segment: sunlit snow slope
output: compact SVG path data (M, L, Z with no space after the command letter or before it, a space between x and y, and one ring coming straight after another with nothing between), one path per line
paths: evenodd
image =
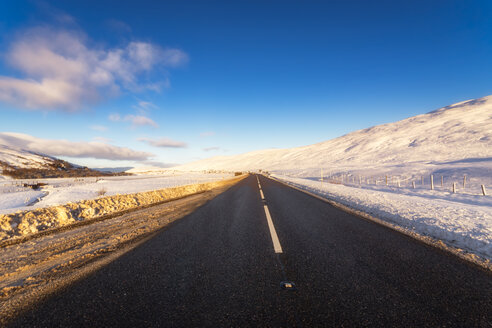
M19 149L16 149L0 144L0 165L8 166L16 168L33 168L40 169L49 168L49 165L54 163L55 159L46 155L39 154L32 152Z
M204 170L208 169L229 170L249 170L262 169L272 171L292 170L297 171L318 171L322 167L336 171L358 170L379 167L392 167L403 163L444 164L452 162L483 161L490 162L492 158L492 96L463 102L441 108L432 112L405 119L397 122L385 124L353 132L337 138L316 144L297 148L261 150L235 156L220 156L187 164L174 168L182 170Z
M8 179L12 178L25 179L41 178L95 176L100 175L108 175L110 174L78 166L62 160L46 155L9 146L2 144L0 139L0 179Z

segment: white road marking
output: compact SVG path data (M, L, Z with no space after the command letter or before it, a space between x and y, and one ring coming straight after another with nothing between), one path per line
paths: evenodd
M264 205L264 208L267 219L268 225L274 248L275 253L283 253L283 251L274 226L273 223L269 210L267 206L268 205Z
M265 203L264 205L264 209L266 216L269 229L273 244L275 253L283 253L283 251L279 240L272 220L268 207ZM261 185L257 177L260 192L262 200L265 200Z

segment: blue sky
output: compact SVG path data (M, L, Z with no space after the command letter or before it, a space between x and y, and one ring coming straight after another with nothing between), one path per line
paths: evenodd
M40 151L92 167L182 163L218 155L231 155L264 148L285 148L306 145L330 139L358 129L405 118L460 101L492 94L492 3L488 1L194 1L39 1L5 0L0 3L0 142Z

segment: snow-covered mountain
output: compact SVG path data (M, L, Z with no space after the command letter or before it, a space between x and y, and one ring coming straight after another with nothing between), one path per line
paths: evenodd
M7 168L9 167L14 168L25 168L46 169L50 168L55 163L56 159L52 157L20 149L16 149L0 144L0 168Z
M492 96L466 101L444 107L426 114L419 115L396 122L376 126L353 132L331 140L307 146L289 149L272 149L256 151L234 156L220 156L183 165L173 168L185 171L206 170L254 170L261 169L271 171L304 171L305 175L311 172L319 172L321 167L334 172L360 171L362 170L387 168L414 163L414 169L418 163L423 165L455 163L485 162L486 166L490 166L492 159Z
M19 178L32 178L55 177L77 177L88 176L111 175L111 173L88 169L50 156L8 146L0 144L0 179Z

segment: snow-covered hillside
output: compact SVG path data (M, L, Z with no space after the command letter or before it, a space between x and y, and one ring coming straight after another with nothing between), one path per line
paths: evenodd
M19 168L48 168L49 165L54 163L55 159L49 156L36 153L19 149L16 149L0 144L0 161L5 163L11 166Z
M11 179L33 179L46 178L69 177L85 177L92 176L113 175L109 172L103 172L83 167L46 155L9 146L1 143L0 139L0 180Z
M390 167L404 163L440 164L479 161L492 161L492 95L479 99L466 101L445 107L426 114L420 115L392 123L385 124L353 132L337 138L316 144L297 148L260 150L240 155L216 157L183 165L175 168L183 171L212 169L225 170L249 170L262 169L270 171L303 171L308 175L310 170L318 173L321 167L333 173Z
M211 158L173 168L184 170L267 170L279 179L350 207L370 214L410 232L439 240L463 253L472 253L488 261L492 261L492 221L491 196L483 194L492 190L492 96L458 103L418 116L353 132L335 139L300 148L260 150L236 156Z
M0 144L0 179L5 178L1 173L3 169L14 168L19 168L50 169L52 164L54 164L56 159L48 156L35 153L19 149L16 149Z

